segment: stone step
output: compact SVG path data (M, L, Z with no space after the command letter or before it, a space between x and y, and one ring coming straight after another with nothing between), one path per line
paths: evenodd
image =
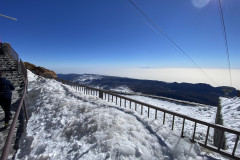
M1 61L1 63L4 63L8 65L10 64L14 65L13 64L17 65L17 62L15 61Z

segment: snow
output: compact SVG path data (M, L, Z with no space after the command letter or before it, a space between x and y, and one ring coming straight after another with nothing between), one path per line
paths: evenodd
M220 103L222 108L221 111L223 119L224 126L240 131L240 99L239 97L231 98L227 98L221 97L220 99ZM230 152L232 152L235 144L236 139L236 135L228 133L225 133L226 138L227 140L226 142ZM236 155L240 155L240 143L238 140L238 145L236 151Z
M20 147L16 155L16 159L69 159L97 160L106 159L138 159L147 160L162 159L166 160L171 159L187 160L196 159L214 159L202 151L197 143L191 143L188 138L180 138L178 133L169 129L168 125L163 125L161 121L152 119L148 119L146 115L141 116L138 112L120 107L101 99L78 92L69 86L65 85L54 80L41 78L28 71L29 85L26 100L30 117L27 126L25 135L22 136ZM151 103L161 103L156 101ZM210 116L209 121L212 121Z
M88 84L90 81L98 79L102 79L102 76L98 75L88 74L82 74L80 75L76 78L73 80L73 82L83 84Z
M127 97L159 107L165 109L179 113L196 119L203 120L210 123L214 123L215 121L216 114L217 108L212 106L190 105L183 105L159 99L156 99L143 96L129 95L130 96L125 96ZM207 128L207 126L202 125L198 124L197 126L196 135L196 139L202 141L202 143L205 139ZM194 122L186 120L185 125L184 136L191 137L192 137L194 125ZM177 135L181 135L183 119L178 117L175 117L174 124L174 130L179 134ZM172 115L166 115L165 124L168 125L170 129L172 126ZM213 138L214 130L210 129L208 144L213 144ZM163 113L159 111L158 110L157 116L158 114L158 119L162 120L163 118ZM150 110L150 117L155 117L155 110ZM147 114L147 107L145 107L144 110L145 114Z
M121 85L123 86L119 86L115 88L110 89L110 90L119 92L128 93L135 93L127 86Z

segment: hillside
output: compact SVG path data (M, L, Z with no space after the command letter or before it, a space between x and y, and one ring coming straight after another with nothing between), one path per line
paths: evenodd
M180 83L170 83L159 81L147 80L143 80L127 78L116 77L108 76L97 75L87 74L58 74L58 77L67 80L83 84L86 84L90 86L96 86L107 90L121 86L126 86L130 89L135 92L139 92L144 94L148 94L167 97L170 98L188 101L193 102L210 105L217 106L219 97L226 96L233 97L237 95L237 89L230 87L212 87L211 85L199 83L200 84Z
M174 131L170 130L168 126L162 125L160 121L149 119L145 116L141 116L136 112L115 106L113 103L107 102L96 97L85 95L75 90L69 86L65 85L54 80L42 78L28 71L29 81L28 94L26 100L27 106L31 109L29 112L30 118L27 126L26 131L21 140L21 144L15 159L51 159L55 160L62 159L115 159L136 159L153 160L161 159L168 160L177 159L181 160L190 159L199 159L200 160L213 159L213 152L209 155L201 151L197 143L193 144L186 138L180 138Z

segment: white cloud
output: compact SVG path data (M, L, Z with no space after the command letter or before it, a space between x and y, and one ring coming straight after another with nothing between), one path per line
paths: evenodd
M190 68L115 68L101 67L97 68L93 67L92 68L88 67L89 68L65 68L65 70L63 70L59 68L55 70L58 73L88 73L106 75L124 77L134 78L141 79L156 80L168 82L177 82L198 83L205 83L213 85L211 86L216 86L216 84L209 79L204 76L198 69ZM204 69L204 70L218 85L219 86L230 86L230 82L229 73L227 69ZM233 87L240 89L240 69L233 69L235 70L231 70L233 83Z

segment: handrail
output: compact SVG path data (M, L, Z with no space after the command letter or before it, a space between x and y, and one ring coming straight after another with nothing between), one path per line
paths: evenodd
M19 56L18 55L15 51L11 46L9 43L4 43L7 47L8 53L11 57L12 56L13 59L17 61L19 60Z
M19 115L22 107L22 105L25 113L26 122L27 120L28 122L28 118L25 102L25 96L27 92L27 87L28 83L27 76L27 71L22 61L20 61L21 70L23 73L25 77L24 83L25 82L24 88L20 102L17 108L17 110L13 119L13 121L11 125L10 130L9 130L7 138L4 145L3 151L1 156L1 160L7 160L10 150L11 143L13 138L14 132Z
M22 106L24 106L24 110L26 110L25 101L25 96L26 92L27 84L25 84L24 91L22 95L22 96L19 106L18 104L17 112L16 112L12 123L9 131L8 134L3 150L1 157L1 160L7 160L10 150L11 143L13 138L14 132L18 119ZM25 115L27 121L28 119L28 118L26 114Z
M27 71L24 64L20 58L20 64L19 62L21 71L23 74L26 81L27 79Z
M175 117L179 117L183 119L182 131L181 132L181 137L184 137L184 128L185 120L188 120L194 122L194 129L192 137L189 137L192 142L193 142L197 141L200 145L206 148L216 152L224 155L228 157L236 159L240 159L240 157L236 156L235 154L239 139L240 133L240 131L235 130L224 126L207 122L194 118L175 112L152 105L142 102L126 97L104 90L86 86L84 85L72 82L57 78L56 80L69 85L73 87L78 91L83 91L84 94L88 94L97 96L105 100L110 101L109 97L111 96L112 103L114 100L116 104L117 105L119 99L120 99L120 104L118 104L118 105L122 106L122 100L124 100L125 104L125 109L126 107L126 101L130 101L130 109L132 103L135 103L135 110L136 112L136 107L138 104L141 105L141 114L143 114L143 106L149 107L148 108L148 119L150 112L150 108L155 110L155 119L157 119L157 111L160 111L164 113L163 120L163 125L165 122L165 117L166 113L171 115L173 116L172 127L172 131L174 127L174 121ZM231 133L236 135L236 139L234 147L232 153L230 153L222 149L222 140L217 147L207 144L210 127L211 128L217 129L221 131L222 135L222 137L225 132ZM195 139L195 135L197 126L197 124L201 124L206 126L207 128L205 140L205 142L203 143ZM108 95L108 100L107 98Z

